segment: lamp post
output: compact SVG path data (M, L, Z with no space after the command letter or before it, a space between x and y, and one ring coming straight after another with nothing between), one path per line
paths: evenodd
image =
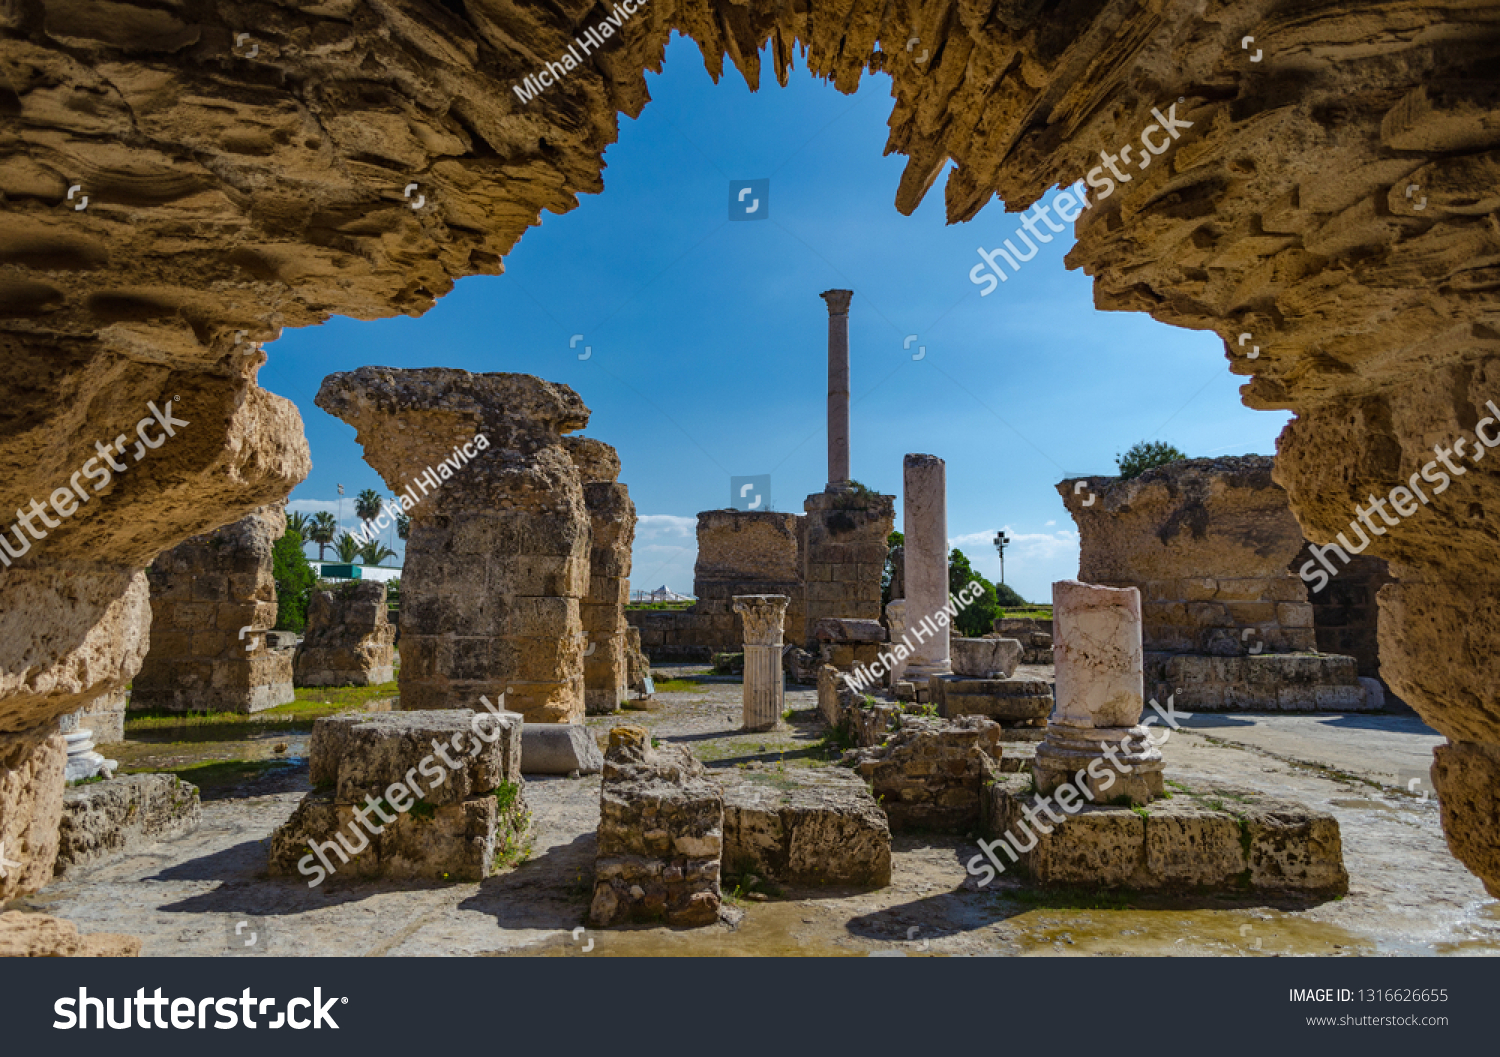
M993 541L999 557L1000 565L1000 583L1005 584L1004 563L1004 555L1005 547L1010 541L1003 531L998 531Z

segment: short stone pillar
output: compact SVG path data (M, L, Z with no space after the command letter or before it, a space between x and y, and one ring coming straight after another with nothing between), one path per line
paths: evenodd
M386 583L361 580L310 593L305 636L294 653L294 679L297 686L306 687L379 685L394 680L394 651L395 627L388 620Z
M929 454L907 454L904 459L904 510L906 613L908 642L912 651L905 664L907 680L924 684L930 676L950 674L948 591L948 559L946 509L946 474L944 460Z
M1111 588L1069 580L1053 584L1057 704L1035 757L1034 774L1038 790L1045 795L1065 784L1074 784L1096 802L1110 803L1124 797L1134 804L1145 804L1163 792L1162 759L1145 726L1138 725L1144 705L1141 599L1137 588Z
M902 643L906 634L906 616L907 604L904 598L895 598L885 606L886 621L889 631L889 640L892 645L891 655L893 659L890 669L889 684L894 688L897 683L905 680L906 661L895 648L895 644Z
M784 678L781 660L783 622L789 598L781 595L743 595L734 597L734 610L742 616L744 628L744 654L743 713L744 729L748 731L771 730L780 724L784 690Z
M189 539L158 556L147 570L152 614L149 651L132 687L131 708L251 713L295 700L291 654L269 648L265 633L276 624L277 598L273 570L273 546L285 532L285 516L279 504L265 506L235 523Z
M400 370L368 367L325 377L316 405L355 427L367 461L383 477L411 518L402 585L400 696L403 711L480 708L482 696L523 714L527 722L581 722L584 714L583 633L579 607L588 587L590 526L578 470L563 443L563 434L585 426L590 412L570 388L527 375L442 369Z

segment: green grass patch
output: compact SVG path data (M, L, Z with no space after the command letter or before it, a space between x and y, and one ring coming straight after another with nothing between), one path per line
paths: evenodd
M277 770L288 769L291 765L285 760L232 760L193 763L174 768L164 769L154 768L122 769L120 773L166 773L197 786L203 799L212 799L212 793L233 788Z
M701 675L690 675L658 680L654 682L656 693L687 692L699 689L701 683L706 681Z
M127 734L147 731L210 727L246 727L257 731L274 730L310 730L313 721L320 717L357 709L362 710L372 702L395 698L399 695L398 682L392 681L374 687L297 688L295 701L260 712L249 714L234 712L180 712L154 709L128 713L125 724Z

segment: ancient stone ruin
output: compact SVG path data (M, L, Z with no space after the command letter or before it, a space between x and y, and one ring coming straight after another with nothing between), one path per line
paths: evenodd
M370 367L325 378L316 403L355 427L367 460L399 496L411 519L402 582L400 698L404 710L480 708L482 696L521 713L531 722L578 722L584 715L584 637L580 609L588 593L590 524L579 473L561 435L586 425L589 411L571 389L522 374L480 374L448 369L396 370Z
M1177 0L1150 7L1112 0L1069 11L1028 4L933 21L904 6L817 0L801 5L653 0L650 18L632 20L607 62L586 64L517 118L512 87L598 17L570 6L503 9L486 3L364 6L354 21L338 7L270 5L256 11L254 60L234 48L242 19L231 8L72 7L62 28L54 5L13 3L0 13L0 56L17 71L6 92L9 139L0 147L0 343L11 369L0 453L5 511L55 493L106 438L129 436L149 405L171 400L189 425L32 543L0 576L0 830L15 866L0 881L0 898L32 891L52 873L63 761L55 720L129 684L146 654L146 567L158 553L285 497L309 468L296 410L256 385L260 340L340 314L363 318L423 313L463 275L500 273L505 256L544 210L563 213L603 187L604 150L649 101L646 82L673 31L693 37L715 79L731 64L756 88L765 66L784 85L796 61L847 93L870 71L891 77L890 150L909 158L894 204L909 215L944 174L948 219L1028 207L1152 126L1174 146L1080 218L1069 263L1091 275L1097 305L1219 335L1248 407L1293 412L1273 471L1306 538L1331 545L1369 501L1432 467L1435 447L1471 442L1500 386L1490 262L1497 250L1492 17L1485 6L1249 4L1229 11ZM1367 545L1394 578L1380 590L1380 675L1447 739L1433 769L1451 850L1500 894L1500 658L1493 519L1500 476L1475 466ZM586 512L549 442L536 451L495 441L555 504L555 591L512 590L498 619L455 582L451 593L489 623L461 659L431 606L416 631L409 707L439 707L517 677L517 660L482 647L542 628L559 647L516 692L531 717L572 718L582 712L581 626L569 605L584 597ZM430 515L429 538L508 519L500 501L523 502L496 484L489 508ZM432 406L404 412L390 403L373 435L404 414L433 433L431 458L449 451ZM510 619L533 598L558 598L563 615ZM427 211L412 210L401 189L419 176ZM1265 60L1250 64L1240 41L1252 38ZM319 84L315 120L305 91Z
M294 655L294 681L298 687L383 685L394 680L394 643L396 630L388 618L386 584L361 580L309 593L305 634Z
M269 866L271 875L309 879L314 886L332 877L404 880L481 880L524 846L531 828L521 768L522 720L516 713L455 709L365 714L343 714L316 720L310 752L310 779L314 787L271 839Z
M689 751L674 745L653 746L648 732L641 727L619 726L612 728L604 765L593 894L589 920L601 928L633 921L665 921L668 925L699 926L710 924L718 918L722 897L720 882L724 832L723 790Z
M1317 653L1313 606L1308 602L1307 587L1291 565L1303 547L1302 533L1288 505L1285 491L1272 480L1273 460L1263 455L1180 461L1153 468L1132 479L1088 478L1061 482L1057 487L1080 529L1080 578L1092 583L1137 587L1141 598L1148 697L1164 702L1170 694L1183 709L1356 710L1371 706L1352 657Z
M621 466L616 450L592 437L564 437L565 445L579 472L590 525L589 587L579 610L587 643L584 652L585 711L589 714L609 714L628 698L630 686L627 655L625 604L628 599L632 547L637 516L626 486L618 481Z
M292 656L269 647L265 635L276 623L277 602L272 560L274 544L285 533L285 515L274 503L226 527L190 539L157 557L148 570L151 602L150 649L134 681L130 704L133 709L256 712L295 700Z
M785 596L769 595L747 595L734 597L735 611L740 614L744 625L743 728L750 731L770 730L780 725L784 691L784 676L782 663L783 621L788 600Z

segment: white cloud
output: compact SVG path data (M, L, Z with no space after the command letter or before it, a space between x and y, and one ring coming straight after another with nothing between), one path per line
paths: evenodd
M1049 520L1044 523L1044 527L1050 527L1056 525L1056 520Z

